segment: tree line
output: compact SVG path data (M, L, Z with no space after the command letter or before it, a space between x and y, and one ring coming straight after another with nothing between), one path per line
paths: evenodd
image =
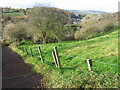
M72 36L69 36L65 35L69 33L67 32L71 32L72 33L76 27L72 26L65 26L69 21L73 19L74 14L70 12L62 10L62 9L55 8L41 7L36 7L28 9L27 8L26 14L27 12L28 18L25 22L25 20L9 21L10 19L7 21L3 30L3 33L4 41L15 42L21 42L23 40L30 40L34 42L45 43L55 42L59 42L65 40L68 36L68 38ZM70 31L68 31L67 28L69 29L73 29Z
M60 9L56 8L40 7L36 7L25 10L28 17L27 19L13 19L9 18L4 20L5 24L4 23L3 36L3 41L11 43L19 43L23 41L24 40L29 40L35 43L47 43L64 41L69 40L79 40L84 39L95 36L98 33L107 31L115 27L116 25L117 13L108 14L98 15L90 15L82 17L83 18L79 17L81 19L83 19L83 22L75 24L69 22L73 21L76 19L76 15L74 13Z

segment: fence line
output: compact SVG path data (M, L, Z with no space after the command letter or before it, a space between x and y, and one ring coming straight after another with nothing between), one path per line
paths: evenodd
M117 66L120 67L120 65L113 64L102 62L96 60L92 60L92 61L104 64L113 66ZM87 60L87 58L83 58L71 56L66 56L68 57L72 57L81 59L86 60ZM65 56L65 55L64 54L64 56Z
M108 65L115 66L119 66L120 68L120 65L112 64L103 62L97 61L95 62L97 62Z
M95 60L92 60L92 61L100 63L107 65L115 66L120 67L120 65L112 64L99 61ZM83 58L79 57L71 56L68 55L66 56L62 54L59 55L62 56L69 57L78 58L83 60L87 60L87 58ZM23 47L21 48L20 46L19 50L20 48L24 53ZM32 47L35 48L36 48L35 51L36 49L37 51L37 47L36 47ZM31 47L30 46L30 48L31 48Z
M44 62L43 55L42 57L42 52L40 46L38 46L38 51L42 62Z

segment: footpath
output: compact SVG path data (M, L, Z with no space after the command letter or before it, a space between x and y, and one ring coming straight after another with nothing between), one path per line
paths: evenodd
M29 66L24 63L22 57L19 56L9 48L7 47L3 47L2 50L2 86L3 90L5 88L43 88L43 86L41 82L42 82L42 77L43 79L42 75L38 74L31 73L33 72L31 70Z

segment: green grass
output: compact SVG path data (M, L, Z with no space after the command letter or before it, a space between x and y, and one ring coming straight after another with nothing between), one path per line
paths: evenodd
M116 28L116 29L110 31L106 33L101 33L93 38L85 40L79 41L66 41L58 43L42 44L33 44L29 42L24 43L18 47L26 47L29 51L29 47L33 48L34 57L31 57L24 52L17 48L14 48L14 50L20 54L25 60L25 61L28 65L32 66L34 72L44 74L44 82L47 83L47 87L58 88L111 88L118 87L118 82L117 78L118 74L118 49L118 30L120 30L120 28ZM61 62L62 68L60 69L55 67L54 62L52 55L53 47L57 45L60 60ZM86 59L88 59L89 58L93 60L93 72L88 71L88 69ZM40 61L39 54L36 47L38 46L41 46L41 48L45 62L43 63Z
M13 13L5 13L2 15L7 15L15 17L16 16L21 16L23 14L20 12L15 12Z

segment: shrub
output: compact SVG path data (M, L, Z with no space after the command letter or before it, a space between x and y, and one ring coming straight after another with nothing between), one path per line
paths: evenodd
M13 17L9 15L3 14L3 17L4 21L8 21L12 19Z
M65 25L64 28L65 40L73 40L74 38L74 34L77 29L78 26L73 24L67 24L69 25Z
M115 26L113 22L107 22L109 23L105 23L104 26L103 31L107 31L113 29Z
M108 18L107 18L104 16L105 17L100 20L101 21L97 20L97 17L93 17L93 15L91 20L90 18L81 24L82 26L82 28L78 29L75 33L75 34L74 38L78 40L89 38L94 36L101 32L106 32L113 29L113 28L117 26L116 19L114 16L114 20L110 14Z
M26 37L26 32L25 23L21 22L15 24L11 23L7 24L4 29L3 32L3 36L4 40L9 41L13 43L19 42L25 39Z

